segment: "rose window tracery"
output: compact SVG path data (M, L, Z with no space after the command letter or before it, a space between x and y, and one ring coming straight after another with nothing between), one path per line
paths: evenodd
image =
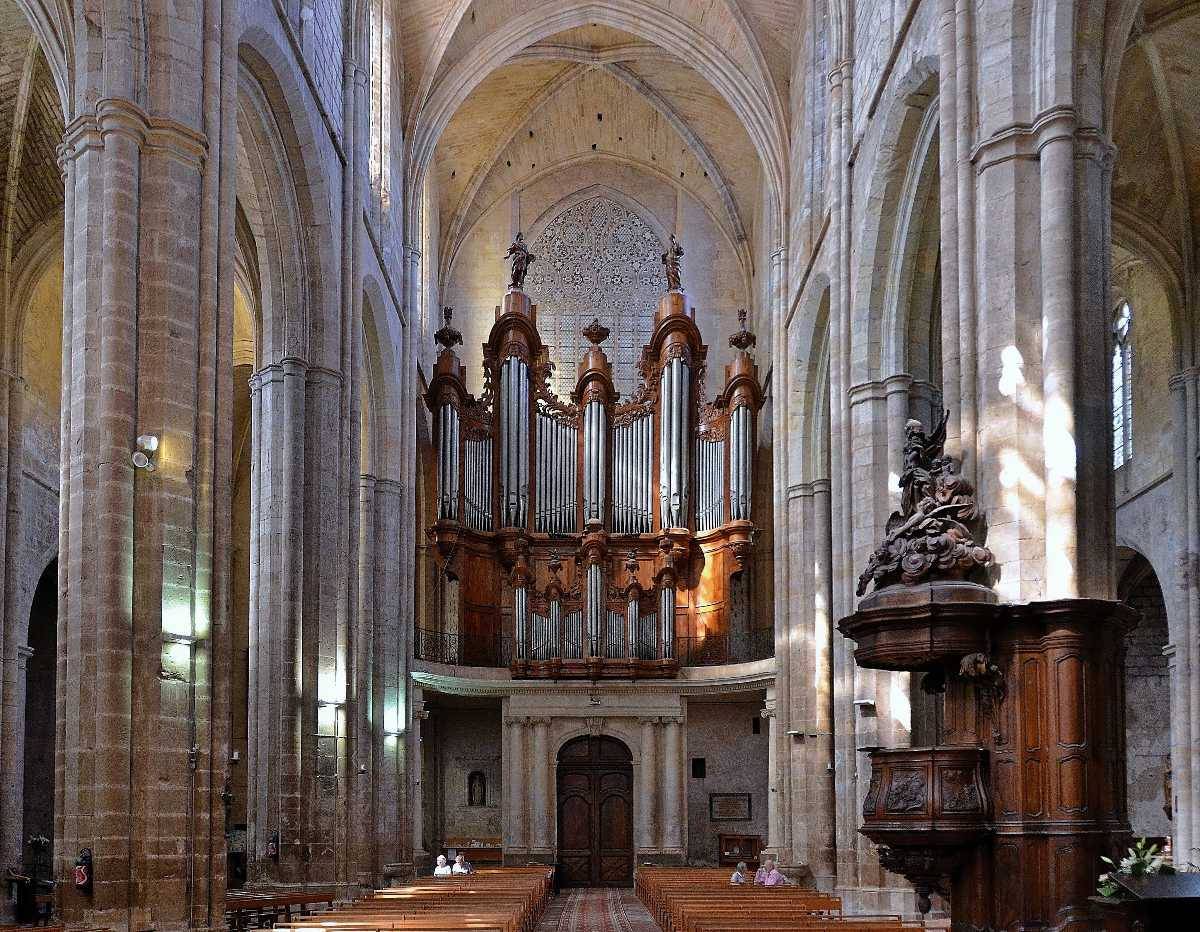
M550 385L560 397L567 397L575 386L578 362L587 347L582 330L595 318L612 332L603 347L611 362L617 390L627 398L637 385L637 356L649 336L658 299L666 287L660 256L664 248L659 238L641 218L624 206L602 195L578 202L550 221L530 249L538 258L529 271L525 290L538 308L538 324L555 367Z

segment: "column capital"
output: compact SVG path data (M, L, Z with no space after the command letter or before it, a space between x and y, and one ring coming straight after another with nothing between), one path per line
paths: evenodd
M503 724L510 727L526 725L526 719L519 716L507 716L503 718Z
M1169 377L1168 382L1169 390L1185 391L1189 383L1194 384L1200 376L1200 367L1193 366L1181 370Z
M847 398L850 406L853 407L863 402L870 401L881 401L886 398L887 392L884 381L873 380L851 386L847 391Z
M886 377L883 381L883 385L885 394L889 395L901 393L908 393L915 383L915 381L911 375L907 373L897 373Z
M637 720L638 724L643 727L652 727L661 724L661 717L650 716L648 717L639 717Z

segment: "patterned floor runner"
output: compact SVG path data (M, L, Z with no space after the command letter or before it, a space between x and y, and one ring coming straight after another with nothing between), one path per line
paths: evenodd
M563 893L550 906L537 928L537 932L659 932L658 926L630 889L618 889L576 888Z

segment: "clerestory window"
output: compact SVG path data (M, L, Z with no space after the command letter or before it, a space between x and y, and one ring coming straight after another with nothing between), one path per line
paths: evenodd
M1126 464L1132 458L1132 346L1131 342L1132 308L1128 301L1123 301L1115 311L1113 321L1112 380L1113 465L1115 470Z

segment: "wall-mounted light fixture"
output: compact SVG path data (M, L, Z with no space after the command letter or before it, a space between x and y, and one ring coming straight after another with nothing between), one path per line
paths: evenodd
M132 455L132 462L135 467L149 472L155 470L159 445L159 439L156 435L145 434L137 437L136 442L136 448Z

